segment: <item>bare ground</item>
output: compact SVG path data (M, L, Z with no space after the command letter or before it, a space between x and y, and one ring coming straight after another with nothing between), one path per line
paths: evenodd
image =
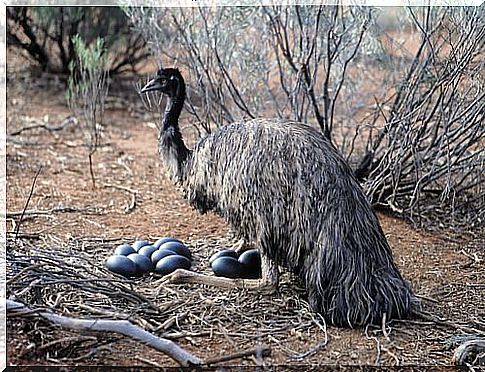
M393 249L396 262L418 295L422 296L424 310L430 313L435 321L419 319L389 323L387 328L350 329L324 328L321 321L310 312L292 275L285 275L280 293L271 295L236 290L226 291L198 285L161 286L158 278L149 275L126 284L144 296L159 310L148 312L142 306L114 296L101 299L79 287L43 286L17 298L32 301L31 305L47 307L61 314L80 318L111 317L126 318L157 335L170 337L183 347L202 358L224 355L265 344L272 349L269 357L252 357L230 361L227 365L292 365L299 368L310 365L364 364L369 365L443 366L451 363L454 350L468 335L485 336L485 297L483 237L471 235L433 234L413 229L404 221L392 216L379 214L380 221ZM13 232L7 235L7 274L9 280L22 269L20 257L43 256L65 253L84 263L88 275L112 279L116 277L103 269L104 261L118 243L143 238L152 240L167 235L178 237L187 243L195 256L195 270L208 273L207 260L211 254L232 242L230 232L222 220L213 214L199 215L182 198L163 173L157 154L157 131L154 123L137 108L136 97L129 84L114 80L112 85L117 97L111 97L105 117L103 145L94 156L97 187L93 189L89 175L86 151L79 126L69 124L57 131L40 128L14 132L35 124L56 126L71 114L65 105L63 85L55 77L36 75L30 69L8 69L7 129L7 161L7 231L15 231L31 190L35 174L41 168L15 241ZM37 319L8 317L7 326L8 364L13 365L176 365L173 361L156 351L119 335L62 330ZM20 293L22 285L42 276L42 270L35 276L21 275L7 284L7 297ZM168 328L158 327L168 319L176 319ZM189 137L193 137L188 124L184 130ZM47 276L53 273L46 267Z

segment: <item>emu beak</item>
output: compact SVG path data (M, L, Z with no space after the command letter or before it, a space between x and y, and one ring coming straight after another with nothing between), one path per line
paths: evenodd
M140 93L145 93L151 91L159 90L163 87L162 86L158 80L158 78L155 78L151 80L141 89Z

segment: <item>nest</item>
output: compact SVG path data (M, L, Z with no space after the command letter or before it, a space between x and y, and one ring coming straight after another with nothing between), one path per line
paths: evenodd
M107 270L104 266L105 259L112 254L115 246L124 242L119 240L105 241L87 239L73 240L63 246L55 247L25 239L7 240L7 299L24 304L35 311L46 311L78 319L94 319L125 320L156 336L173 341L197 355L204 352L216 357L222 353L233 353L243 348L257 348L269 341L272 345L272 353L281 353L287 360L300 361L313 355L327 343L325 323L319 315L312 312L302 297L304 291L298 287L295 278L286 273L282 276L279 293L273 295L242 289L227 290L197 284L183 285L166 285L160 276L150 274L133 280L122 277ZM98 364L118 364L112 352L116 344L127 339L119 335L85 331L81 332L61 330L58 326L38 319L34 322L25 318L14 317L25 323L23 329L39 338L36 347L26 352L39 353L53 363L72 364L80 361ZM232 245L231 237L211 240L194 240L185 242L194 255L193 271L211 275L207 260L212 253ZM288 337L296 334L312 339L313 343L303 342L303 350L293 350L286 346ZM175 364L159 352L155 357L159 364ZM262 363L262 354L255 353L249 363ZM208 350L207 344L220 345L212 350ZM140 362L156 363L139 357Z

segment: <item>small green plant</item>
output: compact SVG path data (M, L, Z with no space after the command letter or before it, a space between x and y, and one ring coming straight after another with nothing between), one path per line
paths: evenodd
M99 38L89 48L79 35L75 35L72 39L76 57L69 65L70 77L69 75L67 98L69 106L76 117L78 117L84 136L88 150L89 164L90 173L93 186L95 189L95 179L93 169L93 156L97 149L100 143L105 101L108 91L108 77L105 68L107 60L107 55L103 39Z

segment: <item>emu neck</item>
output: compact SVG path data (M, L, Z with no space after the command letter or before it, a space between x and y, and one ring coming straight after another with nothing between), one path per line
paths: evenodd
M166 130L171 127L179 129L178 121L183 107L185 96L185 88L181 88L181 92L177 92L177 96L173 97L169 97L165 110L164 115L162 121L162 129L161 127L162 132Z
M180 131L178 122L180 114L182 110L185 96L185 89L181 89L182 91L175 97L170 97L162 120L159 137L159 152L162 159L164 161L173 180L177 182L181 181L185 174L184 169L190 152L185 145Z

